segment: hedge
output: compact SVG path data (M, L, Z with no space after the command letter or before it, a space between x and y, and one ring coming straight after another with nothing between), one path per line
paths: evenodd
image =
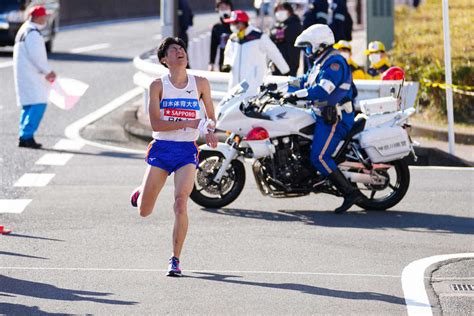
M395 21L395 39L394 48L391 53L393 64L401 67L406 71L407 80L418 81L428 80L432 82L445 83L444 60L443 25L442 14L442 0L426 0L417 10L407 6L397 6ZM474 70L473 66L474 56L474 24L472 20L474 13L474 6L471 0L451 0L449 8L452 64L452 80L454 85L473 87L474 83ZM446 118L446 105L445 90L421 84L418 102L421 113L428 118L441 119ZM474 97L457 93L454 93L454 116L456 122L474 124Z

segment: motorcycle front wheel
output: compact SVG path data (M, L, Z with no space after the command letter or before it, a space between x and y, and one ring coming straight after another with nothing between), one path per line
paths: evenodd
M398 204L404 197L408 189L410 181L410 174L408 164L403 160L397 160L386 164L392 165L392 167L386 170L376 171L387 178L386 183L378 185L358 184L358 188L362 194L367 198L357 204L358 206L366 210L386 210Z
M197 204L206 208L221 208L233 202L240 194L244 187L246 175L244 165L238 160L233 160L227 169L219 183L215 183L213 179L219 170L225 157L219 152L213 151L202 151L199 155L199 165L196 174L193 191L189 197Z

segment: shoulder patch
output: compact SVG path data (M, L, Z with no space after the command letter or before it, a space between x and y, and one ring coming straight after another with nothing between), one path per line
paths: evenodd
M330 66L331 70L335 71L339 71L340 70L340 66L339 63L334 62L334 64L333 62Z

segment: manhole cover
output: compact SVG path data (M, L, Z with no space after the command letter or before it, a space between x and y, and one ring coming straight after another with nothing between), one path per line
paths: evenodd
M474 285L470 284L451 284L450 286L453 291L460 292L474 292Z

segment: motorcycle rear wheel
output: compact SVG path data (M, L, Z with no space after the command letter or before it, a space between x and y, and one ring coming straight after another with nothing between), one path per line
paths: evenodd
M202 151L199 155L199 165L196 174L194 186L190 198L197 204L206 208L221 208L231 203L239 196L243 189L246 177L244 165L238 160L233 160L224 174L219 184L214 183L212 180L222 164L224 157L220 152L214 151Z
M410 181L410 174L408 164L403 160L397 160L386 164L394 165L384 175L389 177L388 183L381 187L377 187L368 185L358 184L358 187L361 192L366 198L357 204L360 207L366 210L386 210L398 204L404 197L408 189Z

